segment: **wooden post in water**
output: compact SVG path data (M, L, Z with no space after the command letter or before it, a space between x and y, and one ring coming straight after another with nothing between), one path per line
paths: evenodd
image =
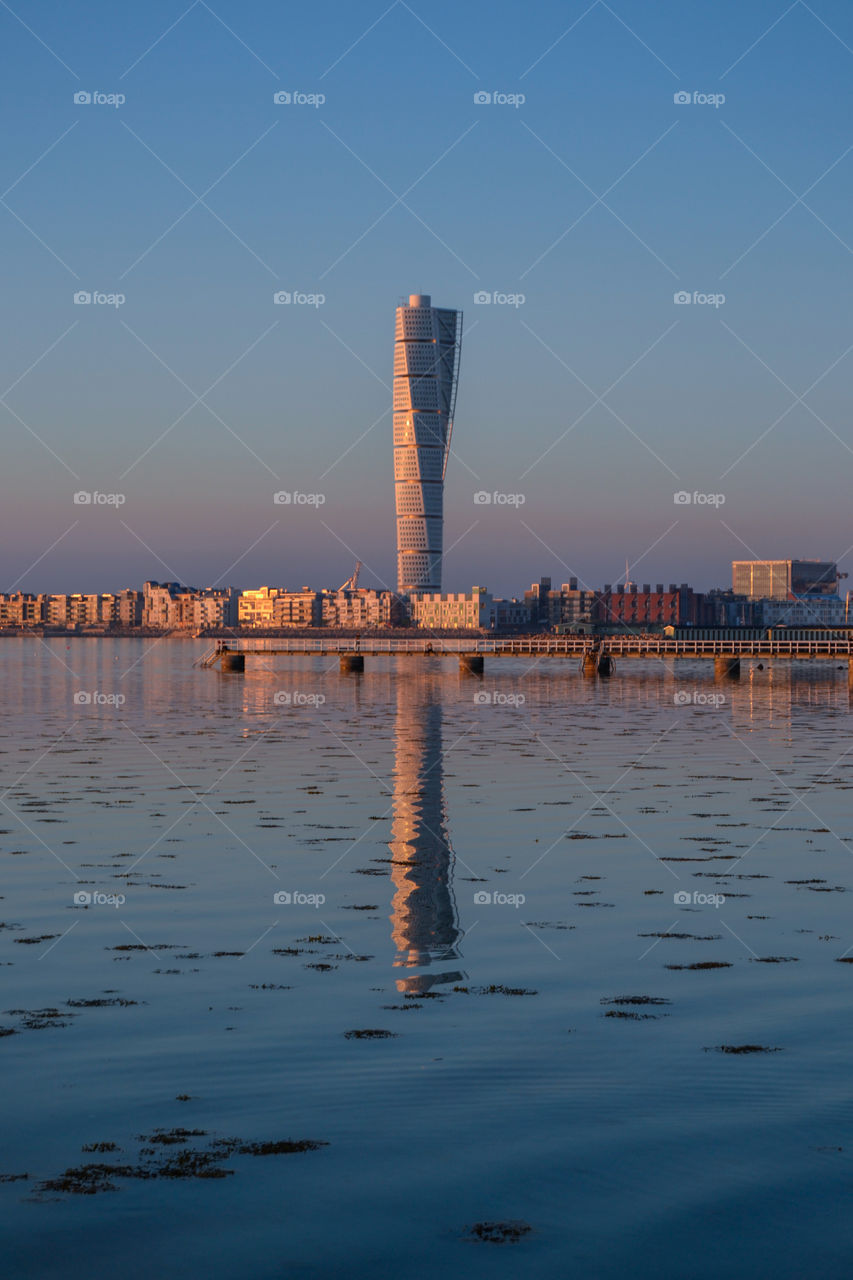
M719 655L714 658L715 680L724 680L739 679L740 675L740 658L735 655Z

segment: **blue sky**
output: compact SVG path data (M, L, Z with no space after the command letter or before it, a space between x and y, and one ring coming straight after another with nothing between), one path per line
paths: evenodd
M0 384L4 448L0 589L101 591L172 576L197 585L338 585L362 558L366 585L393 585L395 557L390 404L393 310L402 294L421 291L466 313L461 378L446 495L445 588L516 592L543 573L597 585L620 578L628 556L635 580L726 585L730 559L757 556L850 557L851 365L853 11L839 0L735 3L394 3L151 3L126 5L21 0L0 9L3 291ZM273 503L280 490L323 495L323 505ZM473 503L475 491L523 495L523 505ZM276 291L324 296L322 304L275 305ZM77 291L124 296L122 305L73 303ZM123 495L124 503L73 504L78 491ZM723 495L724 502L675 504L674 492ZM124 103L73 101L79 94L124 95ZM477 292L515 296L515 302L474 303Z

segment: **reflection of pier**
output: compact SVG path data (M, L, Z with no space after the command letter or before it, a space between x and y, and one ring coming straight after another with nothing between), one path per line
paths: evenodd
M443 775L442 706L433 679L408 679L398 682L393 783L393 809L391 849L394 892L391 917L393 938L397 951L395 966L422 969L456 960L460 932L452 886L453 854L448 837ZM432 971L398 979L397 989L404 992L424 992L436 984L460 980L463 975L457 970Z

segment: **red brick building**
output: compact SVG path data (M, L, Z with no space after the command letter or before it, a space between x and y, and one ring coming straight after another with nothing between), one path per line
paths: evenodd
M646 626L687 625L707 625L712 622L704 595L694 592L689 586L670 584L667 591L659 583L654 591L645 583L641 591L635 587L617 586L614 591L609 584L597 596L594 608L593 621L604 626L625 626L643 630Z

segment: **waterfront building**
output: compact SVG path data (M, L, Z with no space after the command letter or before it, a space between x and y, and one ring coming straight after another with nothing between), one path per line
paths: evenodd
M695 592L686 584L670 584L667 592L660 583L653 592L646 583L640 591L635 584L629 584L628 591L622 583L613 590L610 584L606 584L603 591L597 594L593 621L605 626L624 626L640 630L669 625L703 625L707 617L704 596Z
M399 625L404 621L404 604L393 592L362 588L322 592L320 597L321 625L336 628L372 628Z
M396 312L393 393L393 431L397 542L397 593L441 592L443 538L443 490L452 432L461 345L462 312L432 307L430 295L412 295Z
M732 565L732 583L734 593L753 599L787 600L793 597L818 595L837 596L839 574L836 563L816 560L733 560Z
M759 625L768 626L797 626L808 627L845 625L847 618L846 602L838 596L816 594L787 600L763 600L756 603Z
M495 624L495 605L492 597L485 587L474 586L469 593L420 593L410 596L410 612L412 624L417 627L436 630L453 629L492 629Z
M238 604L238 620L240 626L273 629L312 627L320 624L320 593L305 587L298 591L289 591L284 588L261 587L244 591L240 594Z
M218 628L234 625L237 621L237 606L238 592L232 588L213 588L200 590L184 587L174 582L160 583L149 581L144 584L142 617L144 626L158 629L171 630Z

